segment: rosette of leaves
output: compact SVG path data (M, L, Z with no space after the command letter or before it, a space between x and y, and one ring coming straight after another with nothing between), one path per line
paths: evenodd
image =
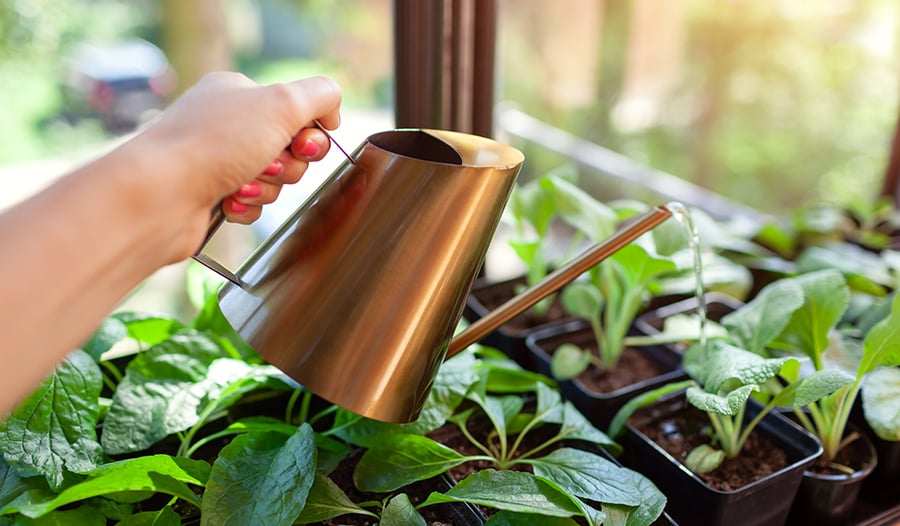
M471 474L445 493L432 493L420 507L447 502L465 502L497 509L487 524L505 524L509 521L526 521L530 524L576 524L573 517L581 517L590 524L650 524L661 514L666 500L651 482L638 473L621 467L601 455L571 446L578 441L615 450L618 446L592 424L568 402L563 400L553 384L546 378L521 369L513 363L488 350L484 350L472 369L477 375L464 394L464 398L448 419L481 453L474 455L465 455L427 436L428 428L366 423L362 428L348 428L348 437L368 447L358 463L354 476L357 487L364 491L391 492L417 481L429 479L468 462L489 461L493 467ZM542 428L552 431L544 442L525 451L520 447L528 434ZM469 423L479 419L490 423L487 438L479 440L469 429ZM534 408L526 409L527 399L534 399Z

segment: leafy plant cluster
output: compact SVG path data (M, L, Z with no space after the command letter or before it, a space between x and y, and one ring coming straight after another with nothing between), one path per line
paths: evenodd
M417 422L401 425L368 420L322 401L265 362L242 342L219 313L213 290L193 294L205 298L199 315L189 323L137 313L119 313L109 317L83 348L75 351L0 426L0 524L177 525L191 516L202 524L307 524L352 514L370 516L383 525L425 524L420 511L438 503L467 502L497 509L489 524L575 524L576 516L590 524L650 524L661 513L666 500L646 478L574 443L612 448L616 445L559 396L550 380L522 369L490 349L468 350L445 362ZM474 473L449 490L436 492L414 505L405 489L409 483L434 477L476 457L462 455L425 436L441 426L458 426L467 435L467 422L480 418L490 422L492 431L482 440L469 435L495 467ZM343 460L365 447L355 475L358 488L384 495L375 501L355 502L328 476ZM549 438L529 451L518 451L525 436L541 428L550 430ZM115 359L116 351L129 342L138 344L136 353ZM533 409L525 408L525 399L534 400Z
M712 471L727 457L736 456L755 427L768 412L776 408L791 408L799 422L821 440L825 459L833 463L839 450L857 437L846 430L856 397L870 385L877 394L871 394L865 407L866 417L882 436L900 436L894 401L900 394L900 383L890 379L900 362L900 303L891 296L881 309L873 309L865 320L849 319L847 314L852 294L843 275L833 268L775 281L767 286L750 302L721 319L724 331L705 345L694 343L684 355L684 368L692 380L671 385L633 399L615 418L610 430L612 437L618 434L633 411L671 392L684 389L688 403L708 413L713 443L699 447L686 460L688 467L697 472ZM752 419L745 418L750 403L758 404L760 409Z

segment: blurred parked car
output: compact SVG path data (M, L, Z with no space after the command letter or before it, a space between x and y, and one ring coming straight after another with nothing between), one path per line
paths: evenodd
M147 41L136 39L108 45L81 44L75 50L69 62L63 85L64 112L68 118L97 117L109 133L124 133L134 129L160 111L175 88L175 76L166 56L158 47Z

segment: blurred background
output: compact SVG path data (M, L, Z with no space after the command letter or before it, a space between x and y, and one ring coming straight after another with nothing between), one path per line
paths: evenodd
M812 201L872 202L881 191L900 112L900 2L889 0L497 0L495 101L510 118L497 117L496 136L516 141L528 158L523 178L538 175L569 161L567 154L545 145L540 137L521 138L523 117L620 155L639 167L668 174L763 213L781 214ZM388 0L6 0L0 3L0 181L4 186L0 208L21 199L76 164L113 146L148 120L206 71L234 68L263 83L317 74L332 75L344 87L344 124L334 135L347 148L355 147L367 134L394 126L393 2ZM591 190L613 197L638 197L639 189L624 187L622 180L584 175ZM297 201L319 180L314 173L297 191ZM293 210L296 200L278 204ZM331 172L326 161L318 174Z

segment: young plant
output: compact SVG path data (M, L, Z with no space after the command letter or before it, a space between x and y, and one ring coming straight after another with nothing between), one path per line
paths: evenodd
M823 456L838 470L852 471L849 467L837 465L834 461L839 451L858 437L845 431L854 403L869 376L882 370L900 365L900 300L893 298L890 313L860 336L847 331L839 334L832 329L849 304L850 293L842 275L834 269L798 276L795 281L803 288L809 308L795 312L779 338L780 346L788 352L795 352L809 357L817 374L826 371L846 371L850 373L849 381L834 393L807 405L804 411L795 411L800 423L821 440L824 450ZM880 421L886 425L881 430L883 434L899 433L900 423L889 417Z
M354 475L358 487L365 491L390 492L414 482L431 478L468 462L485 461L493 465L493 469L484 469L459 482L457 486L441 494L433 493L420 507L443 502L468 502L497 508L506 514L558 517L583 516L591 524L599 524L604 517L629 517L632 524L649 524L661 513L665 499L651 483L635 472L619 467L597 454L568 446L568 441L577 440L608 448L618 447L592 424L543 379L497 358L478 363L479 378L466 395L467 404L462 405L449 419L480 453L465 455L426 436L397 429L382 433L361 458ZM524 448L527 436L548 429L551 434L539 444ZM469 427L474 421L490 430L478 437ZM526 410L525 397L534 397L534 409ZM519 471L515 466L528 466L531 471ZM591 502L601 503L600 511ZM563 441L567 441L563 447L556 448Z
M568 312L589 321L595 337L596 353L570 344L563 345L553 354L552 369L554 377L558 379L570 379L581 373L590 365L603 369L612 369L617 364L626 345L626 337L634 320L646 303L657 278L676 269L675 264L671 260L653 255L640 245L632 244L622 248L588 272L586 280L573 282L564 289L561 297L564 306Z
M795 356L771 356L775 347L782 345L779 337L793 319L818 320L827 328L837 322L834 310L824 311L820 303L804 295L804 288L793 277L774 282L764 288L754 300L722 319L722 325L728 329L725 337L708 340L705 346L698 343L691 345L685 353L683 365L691 380L667 386L633 399L617 413L610 427L610 436L618 436L628 417L638 408L653 402L665 393L686 387L685 394L690 404L707 413L710 421L713 441L694 450L686 459L687 468L699 473L708 472L718 467L724 459L738 456L747 439L765 415L777 407L801 408L827 398L852 382L854 378L839 370L823 369L804 376L798 375L802 360ZM745 417L752 396L762 406L749 422ZM839 296L838 291L831 289L828 294Z

